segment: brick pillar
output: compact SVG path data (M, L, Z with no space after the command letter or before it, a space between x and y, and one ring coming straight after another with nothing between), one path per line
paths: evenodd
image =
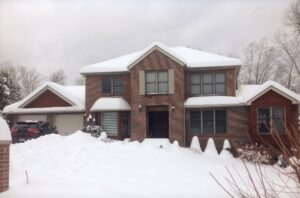
M9 146L10 148L11 141L0 141L0 192L2 192L8 190L9 186L9 155L10 151Z

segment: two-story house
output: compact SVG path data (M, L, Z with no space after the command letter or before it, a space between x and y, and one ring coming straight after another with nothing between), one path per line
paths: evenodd
M85 97L76 101L81 101L81 106L73 101L79 93L71 93L66 95L62 92L56 91L51 83L51 91L60 99L67 103L66 108L73 108L78 111L63 111L63 115L85 119L90 118L103 127L110 137L121 139L129 137L133 140L141 141L146 138L168 138L172 141L178 140L181 145L189 145L193 136L198 136L204 144L209 137L213 137L220 148L225 138L246 142L250 136L254 141L260 138L268 138L273 131L271 125L275 125L280 133L285 134L286 130L298 125L298 111L297 106L300 102L300 96L277 83L269 81L261 85L238 85L237 79L241 65L240 59L232 58L209 53L185 47L168 47L160 43L155 42L143 50L106 61L83 67L80 72L86 79L85 92L79 91ZM27 100L34 99L39 101L44 91L37 92L20 101L21 105L13 104L4 109L4 113L10 115L15 121L19 115L24 120L24 111L28 118L33 115L30 110L41 115L47 114L45 119L55 124L55 117L60 116L65 125L72 125L72 121L65 121L61 112L53 110L60 104L60 109L65 106L57 102L50 105L43 105L51 102L46 98L39 102L40 106L29 107L25 105ZM49 83L45 83L39 90L48 90ZM76 109L76 105L82 108ZM36 112L36 108L41 110Z

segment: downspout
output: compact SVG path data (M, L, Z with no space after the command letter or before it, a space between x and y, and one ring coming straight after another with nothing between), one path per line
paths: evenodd
M186 147L187 146L186 141L186 119L185 106L184 107L184 120L183 118L184 125L183 123L184 129L184 146Z

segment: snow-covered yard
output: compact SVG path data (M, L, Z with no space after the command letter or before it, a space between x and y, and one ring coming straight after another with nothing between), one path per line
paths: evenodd
M50 135L46 136L20 144L11 145L11 159L10 188L7 192L0 194L0 197L10 197L14 198L19 197L25 198L56 197L82 197L86 198L93 197L166 197L225 197L227 196L210 175L211 172L222 182L225 184L225 177L228 177L225 166L232 170L237 169L242 176L246 178L247 173L242 167L242 163L239 159L235 159L230 157L222 157L213 155L211 151L205 154L200 154L189 149L179 147L175 144L169 144L165 143L166 147L162 148L154 146L152 141L142 144L137 142L119 141L106 143L87 134L81 132L77 132L69 137L64 137L57 135ZM269 178L277 178L273 168L270 166L263 166L264 170ZM27 170L30 183L26 184L25 170ZM252 171L254 167L249 167Z

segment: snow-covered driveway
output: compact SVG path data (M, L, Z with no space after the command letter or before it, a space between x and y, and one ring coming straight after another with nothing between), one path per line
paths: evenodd
M193 152L188 149L180 148L174 144L167 148L156 148L149 145L145 145L135 142L118 141L110 143L106 143L81 132L78 132L68 137L62 137L58 135L50 135L42 137L38 139L11 146L11 172L10 191L0 194L0 197L44 198L61 197L81 197L85 198L94 197L140 197L226 197L223 191L212 178L209 174L211 172L222 181L227 174L224 166L241 168L242 164L238 159L224 159L217 157L202 155ZM26 184L25 170L28 170L29 180L29 184Z

